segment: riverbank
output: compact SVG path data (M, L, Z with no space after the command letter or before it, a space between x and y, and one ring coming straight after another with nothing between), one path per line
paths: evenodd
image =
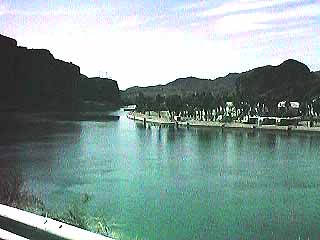
M141 113L133 112L129 112L127 115L128 118L133 120L142 121L146 121L148 123L154 123L159 124L172 125L177 124L173 121L170 121L170 119L164 117L160 118L155 116L142 114Z
M247 124L239 122L234 122L226 123L215 121L203 121L190 119L186 120L178 121L171 121L168 117L164 117L158 118L160 117L153 115L149 115L135 112L131 112L126 115L130 119L140 121L146 121L146 123L160 124L171 125L175 125L187 127L214 127L234 129L251 129L264 130L281 131L304 132L320 132L320 127L295 126L285 126L271 125L267 125Z

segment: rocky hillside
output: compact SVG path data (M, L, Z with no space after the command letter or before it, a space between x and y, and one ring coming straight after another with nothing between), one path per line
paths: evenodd
M121 92L121 97L126 100L133 101L137 95L141 92L145 95L153 97L158 94L167 95L185 95L192 94L198 92L210 92L215 95L222 94L228 94L230 91L230 89L235 89L236 84L239 74L235 73L231 73L224 77L218 78L215 80L201 79L194 77L180 78L176 80L165 85L161 85L146 87L133 87Z
M23 111L54 110L70 110L75 109L79 98L78 91L78 81L80 74L80 68L74 64L55 59L51 53L47 50L41 49L29 49L17 46L17 41L4 36L0 35L0 76L1 80L0 97L0 110L13 109Z
M95 77L96 78L89 78L83 75L82 74L80 80L79 84L80 94L82 98L83 101L97 102L103 104L108 104L113 107L116 107L120 105L120 97L119 90L117 82L111 79Z
M74 64L55 59L53 55L47 50L43 49L29 49L17 46L17 41L13 39L0 35L0 78L1 82L0 95L0 111L7 111L11 110L20 111L81 111L82 102L87 100L104 103L108 102L113 106L119 106L120 99L117 82L109 79L94 78L90 79L80 74L80 68Z
M154 97L158 94L167 95L186 95L197 92L209 92L216 96L230 96L236 94L245 97L257 98L270 97L278 100L286 98L295 99L297 100L313 96L320 94L320 77L319 72L312 73L307 66L295 60L290 59L277 66L266 66L257 68L241 73L232 73L214 80L202 79L191 77L178 79L165 85L161 85L149 87L134 87L122 92L122 98L128 101L134 102L136 96L141 92L145 95Z
M310 71L307 66L295 60L290 59L277 66L268 66L257 68L241 74L238 81L237 87L241 94L257 98L262 97L271 97L277 99L283 99L288 98L298 100L304 99L312 91L314 86L318 81Z

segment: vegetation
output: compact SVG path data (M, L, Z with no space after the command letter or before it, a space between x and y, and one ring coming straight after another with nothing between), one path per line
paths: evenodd
M128 239L119 230L119 225L115 223L114 219L108 220L101 212L94 215L89 214L87 205L90 201L90 196L86 193L81 196L81 198L71 202L62 212L61 209L48 209L40 198L28 188L24 179L18 172L8 169L0 169L0 203L34 213L38 215L45 216L71 225L93 232L117 239Z
M141 111L145 111L145 107L154 106L156 95L166 99L162 101L162 109L172 112L183 112L188 111L190 115L194 115L195 111L204 116L198 116L199 119L212 117L211 111L216 115L216 113L225 112L225 103L229 101L233 103L235 108L240 111L237 115L256 112L266 114L278 114L277 104L281 101L297 101L301 103L303 115L313 114L306 110L311 107L316 111L317 107L314 101L320 94L320 76L319 72L312 73L307 66L297 61L290 59L277 66L265 66L241 73L233 73L215 80L201 79L191 77L178 79L165 85L161 85L141 88L137 87L130 88L120 94L125 101L139 105ZM153 111L157 108L152 107ZM141 102L142 97L145 99Z
M29 208L30 206L34 206L41 209L43 205L41 201L33 194L31 194L30 190L27 188L23 179L17 172L9 169L1 169L0 174L0 203L14 207L21 208Z
M290 99L286 99L285 108L278 108L278 104L282 99L259 97L251 97L239 94L234 94L230 96L214 96L210 93L203 92L185 96L173 95L166 96L160 95L156 95L156 97L147 97L142 93L140 92L136 99L137 111L144 113L152 111L158 112L159 116L161 111L168 111L171 119L175 116L179 116L206 121L216 121L220 115L221 121L241 120L245 116L276 116L287 117L302 116L306 118L320 116L320 97L312 99L303 100L300 104L300 108L299 111L293 111L290 107Z

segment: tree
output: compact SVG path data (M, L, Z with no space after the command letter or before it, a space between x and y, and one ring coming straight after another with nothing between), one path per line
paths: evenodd
M313 109L314 113L316 113L318 117L320 114L320 98L318 98L314 100L313 103Z
M196 117L195 114L195 110L196 106L195 101L195 94L192 94L187 96L181 101L183 101L183 105L186 112L186 115L189 117L195 118Z
M208 94L204 94L203 101L203 106L205 113L205 119L207 122L210 118L210 121L212 116L213 102L213 97L211 93L206 93Z
M149 117L150 115L152 110L154 110L154 102L152 98L153 97L145 97L145 110L148 111Z
M146 99L143 93L141 92L140 91L137 97L136 98L136 102L135 100L137 107L137 111L145 113L146 109Z
M163 96L159 94L157 94L154 100L154 110L158 112L159 119L161 117L160 112L163 108L163 105L165 100L164 96Z
M181 97L177 95L173 95L166 97L165 101L167 109L168 109L171 119L172 119L174 115L178 115L178 114L182 109L182 104Z

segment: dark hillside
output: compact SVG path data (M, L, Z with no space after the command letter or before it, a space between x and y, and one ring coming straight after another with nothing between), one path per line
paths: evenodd
M61 110L75 110L78 100L78 95L77 84L80 74L80 68L74 64L55 59L51 53L47 50L41 49L29 49L17 46L17 41L13 39L0 35L0 78L1 82L0 95L0 109L3 110L13 109L23 111Z
M176 80L165 85L161 85L146 87L133 87L126 90L122 92L122 97L132 100L141 92L145 95L153 97L158 94L170 96L171 95L185 95L192 94L198 92L209 92L215 95L220 95L223 93L227 93L235 91L236 81L240 75L236 73L232 73L222 78L217 78L216 80L202 79L194 77L180 78Z
M303 99L306 94L312 87L314 80L310 71L307 66L297 61L290 59L275 67L271 66L260 67L244 73L242 73L239 79L239 90L243 95L250 96L255 98L264 97L270 97L278 99L282 99L289 98L298 100Z
M0 80L1 84L0 93L0 111L79 111L83 101L91 101L111 105L116 108L120 104L119 89L116 81L110 79L90 78L80 74L80 68L74 64L65 62L54 58L50 51L45 49L28 49L24 47L18 47L16 40L0 35ZM105 110L105 108L100 109Z
M96 78L89 78L83 75L82 74L81 79L79 85L80 90L80 94L82 98L82 100L86 101L90 101L104 103L109 103L115 106L119 106L120 104L120 97L119 90L117 82L111 79L95 77Z
M175 94L183 96L197 92L209 92L216 96L230 96L236 94L245 98L271 98L279 100L289 98L293 100L301 100L315 95L320 94L320 76L319 72L311 73L307 66L295 60L290 59L277 66L267 66L256 68L246 72L240 73L230 73L224 77L220 77L214 80L194 78L196 77L180 78L165 85L152 86L143 88L137 87L130 88L122 93L122 98L130 99L132 103L141 91L144 95L154 97L158 94L169 96Z

